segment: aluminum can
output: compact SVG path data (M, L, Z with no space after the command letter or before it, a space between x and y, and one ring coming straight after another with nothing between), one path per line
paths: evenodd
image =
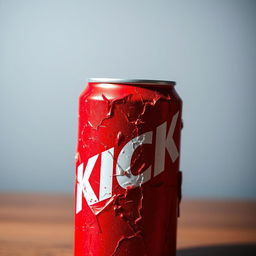
M90 79L79 99L79 107L78 138L76 158L75 207L75 239L74 256L81 256L172 256L176 255L176 237L178 212L181 195L181 173L179 169L182 102L174 88L175 82L155 80L96 79Z

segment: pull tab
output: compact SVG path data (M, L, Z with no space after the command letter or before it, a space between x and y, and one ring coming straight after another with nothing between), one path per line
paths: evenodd
M182 197L182 172L180 171L178 171L178 217L180 217L180 205Z

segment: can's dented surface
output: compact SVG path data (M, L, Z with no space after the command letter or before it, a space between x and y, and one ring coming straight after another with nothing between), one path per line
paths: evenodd
M175 256L176 246L176 236L178 208L180 196L180 177L179 168L181 117L182 101L175 91L173 82L134 80L91 80L79 98L79 116L78 139L76 159L75 210L75 256L138 256L142 255L155 256Z

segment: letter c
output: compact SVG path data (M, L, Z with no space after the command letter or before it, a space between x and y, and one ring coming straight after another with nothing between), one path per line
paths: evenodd
M142 173L137 175L133 175L131 171L131 164L132 156L135 150L140 146L144 144L152 144L152 131L150 131L136 137L127 143L122 149L118 156L116 170L116 177L119 184L119 185L125 189L128 185L129 186L137 187L151 179L151 171L152 167L150 166Z

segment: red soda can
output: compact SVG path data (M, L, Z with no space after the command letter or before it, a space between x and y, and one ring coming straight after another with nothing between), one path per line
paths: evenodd
M155 80L94 79L90 79L79 99L79 113L78 140L76 158L75 211L75 241L74 256L172 256L176 255L176 241L177 221L180 198L181 176L179 170L181 120L182 102L174 88L175 82Z

